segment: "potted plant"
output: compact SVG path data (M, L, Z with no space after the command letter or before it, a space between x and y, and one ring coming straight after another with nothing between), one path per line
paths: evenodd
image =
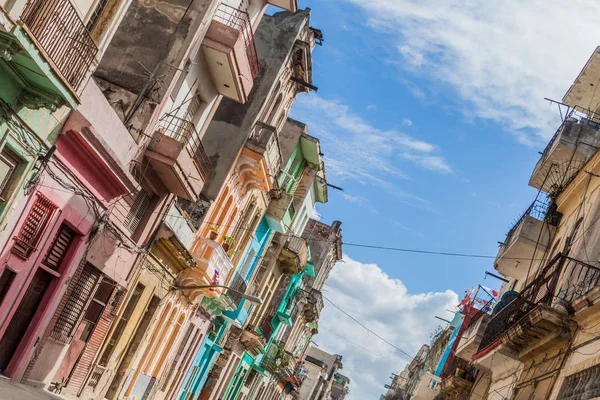
M224 238L223 236L223 241L222 246L225 251L225 252L229 252L230 248L235 245L235 240L234 238L229 236L225 236Z
M231 250L227 251L227 254L231 260L233 258L235 254L235 250L233 249L229 249Z
M213 241L216 241L218 237L219 233L219 229L218 226L214 225L211 225L209 228L209 239Z

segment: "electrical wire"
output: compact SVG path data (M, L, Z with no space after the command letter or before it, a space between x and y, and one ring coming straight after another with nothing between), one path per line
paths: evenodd
M363 346L354 342L347 338L343 336L342 336L328 328L321 325L319 325L319 329L323 329L342 339L355 346L362 349L378 358L386 360L392 363L397 364L398 362L386 357L375 353Z
M322 297L330 303L336 308L366 330L398 351L408 357L413 361L414 357L398 347L388 341L370 329L365 325L361 322L345 311L325 296L323 294Z

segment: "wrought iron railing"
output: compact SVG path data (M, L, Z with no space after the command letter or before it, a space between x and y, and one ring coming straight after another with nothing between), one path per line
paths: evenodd
M267 161L269 168L269 173L273 179L277 178L282 163L280 149L278 141L276 128L272 126L259 121L255 125L247 141L252 145L255 146L260 153L263 154Z
M193 123L185 119L172 114L165 114L158 122L157 130L158 134L170 137L185 145L187 150L193 158L195 164L199 171L202 178L206 181L212 168L212 164L209 159L204 149L198 133Z
M246 11L235 8L225 3L221 3L216 10L214 17L215 20L240 32L243 38L250 67L252 78L256 77L260 72L260 70L252 27L251 21L249 15Z
M247 289L247 283L240 274L236 272L233 276L228 287L234 290L227 290L226 294L233 302L237 306L239 306L242 300L243 296Z
M294 253L298 255L302 260L308 257L307 250L307 244L305 239L301 237L293 235L288 235L285 244L285 248Z
M540 221L547 219L550 224L555 225L556 221L552 218L546 218L550 216L549 211L551 207L551 200L547 198L543 200L537 199L515 220L515 221L506 235L506 238L503 244L507 246L511 243L514 234L517 229L526 217L532 217Z
M29 0L20 18L65 79L75 91L79 88L92 65L98 52L98 48L80 18L73 4L68 0Z
M600 277L600 269L591 265L559 253L541 270L537 277L522 290L512 302L493 314L486 328L479 346L479 352L493 344L524 318L539 305L551 306L555 304L561 304L568 308L571 301L581 297L590 289L596 286Z
M441 374L441 378L445 379L451 376L457 376L462 379L466 380L470 382L474 382L477 374L476 368L470 363L458 357L453 354L451 354L448 358L444 366Z

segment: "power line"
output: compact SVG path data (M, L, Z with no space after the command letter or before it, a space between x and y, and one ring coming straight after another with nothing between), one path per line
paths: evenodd
M398 363L398 361L395 361L388 358L375 353L363 346L356 343L345 337L340 335L337 333L321 325L319 325L319 329L325 329L325 330L342 339L353 345L358 347L375 356L393 363Z
M343 313L369 332L377 337L406 356L410 358L411 361L414 357L409 354L388 341L370 329L365 325L349 314L334 303L329 299L325 296L323 294L322 297Z

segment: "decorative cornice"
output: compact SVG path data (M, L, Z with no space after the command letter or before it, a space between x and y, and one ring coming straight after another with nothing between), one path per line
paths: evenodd
M4 32L0 31L0 58L8 62L11 61L13 56L23 51L22 47L20 45L14 36L8 34ZM0 19L2 15L0 12Z
M36 90L39 88L33 88L28 86L23 88L19 96L19 102L24 106L30 109L34 109L35 110L43 108L47 109L52 112L57 111L55 110L65 104L63 99L58 96L53 96L48 93L44 93L40 90Z

